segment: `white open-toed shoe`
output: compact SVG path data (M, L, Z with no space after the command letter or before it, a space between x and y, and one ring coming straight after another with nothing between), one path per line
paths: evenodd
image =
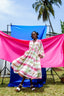
M20 88L18 86L16 89L16 92L20 92Z
M35 90L35 86L34 88L32 84L30 87L32 91Z
M16 92L20 92L21 90L22 84L18 84L20 85L16 88Z

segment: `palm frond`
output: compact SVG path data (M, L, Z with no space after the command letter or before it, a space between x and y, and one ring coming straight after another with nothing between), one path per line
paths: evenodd
M52 5L50 3L48 6L49 11L48 9L48 11L54 16L56 16L54 14L54 10Z
M61 5L62 4L62 0L57 0L57 2Z
M59 4L57 5L62 5L62 1L60 0L50 0L51 5L52 4L57 4L55 5Z
M38 19L39 20L40 19L44 10L43 9L41 5L39 12Z
M37 12L41 5L40 2L39 5L38 3L36 7L35 8L36 13Z
M40 3L37 1L31 5L33 6L31 7L35 8L35 6L38 6L36 5Z
M45 7L42 15L43 19L43 21L44 21L48 20L49 16L50 15L47 7Z
M42 15L41 14L39 10L38 19L39 20L40 19Z

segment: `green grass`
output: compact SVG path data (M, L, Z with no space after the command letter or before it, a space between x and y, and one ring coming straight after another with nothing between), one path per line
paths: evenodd
M54 74L55 80L56 83L54 85L53 80L51 75L48 75L47 76L46 84L44 84L44 86L40 88L35 88L37 89L33 91L32 92L30 88L22 88L22 91L17 93L16 90L15 92L16 87L8 87L8 84L10 79L8 78L4 78L4 84L2 85L1 86L2 78L0 78L0 96L64 96L64 83L61 83L60 79L55 75ZM63 71L57 71L57 73L61 76L63 74L64 74L64 68L61 68ZM47 72L47 74L51 73L49 72Z

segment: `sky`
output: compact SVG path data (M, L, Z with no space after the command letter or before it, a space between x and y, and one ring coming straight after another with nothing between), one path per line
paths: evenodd
M37 14L33 8L32 9L32 4L37 0L0 0L0 30L2 31L6 31L7 30L7 26L9 23L9 26L12 22L12 25L31 25L29 26L33 25L31 26L36 25L45 25L45 24L49 25L49 22L48 21L44 22L43 22L42 18L39 20L37 19L38 15L38 11ZM51 14L50 17L54 31L57 33L61 33L61 29L60 20L64 21L64 0L62 0L62 6L60 6L60 8L56 6L53 6L55 11L55 19ZM10 28L9 29L10 31Z

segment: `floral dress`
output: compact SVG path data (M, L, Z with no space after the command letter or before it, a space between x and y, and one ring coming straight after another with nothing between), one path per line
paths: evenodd
M12 69L13 67L14 73L19 73L24 76L28 78L35 79L43 78L42 77L41 66L40 61L40 57L37 55L39 54L43 55L43 58L45 56L42 42L41 40L37 39L34 43L32 39L29 43L29 50L25 51L24 55L23 55L18 58L14 60L13 61L11 65Z

